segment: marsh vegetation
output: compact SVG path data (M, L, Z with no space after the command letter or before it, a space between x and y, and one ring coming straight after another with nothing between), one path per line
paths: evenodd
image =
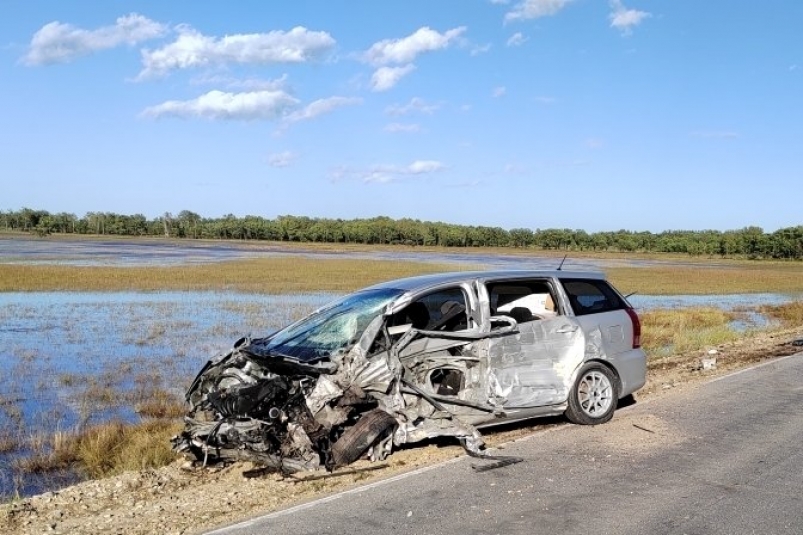
M330 294L299 294L292 296L255 296L214 292L190 293L175 292L157 293L33 293L0 293L0 356L3 372L0 377L0 490L4 494L29 494L72 479L69 474L83 476L114 473L139 461L142 468L167 460L171 430L184 412L183 392L203 363L242 336L263 335L303 316L330 299ZM92 448L108 450L104 461Z
M97 291L104 292L127 291L225 291L262 294L294 294L308 292L346 292L389 279L450 270L485 268L484 257L469 256L463 262L459 256L449 257L450 263L413 262L393 260L333 257L329 258L309 257L301 253L285 256L256 258L188 265L81 265L10 263L0 263L0 292L61 291ZM803 263L775 261L735 261L686 264L679 261L670 263L641 261L634 265L623 265L621 261L605 270L612 282L626 293L635 292L644 295L710 295L760 293L803 293ZM513 264L530 266L527 257L513 258ZM610 262L611 258L606 255L592 257ZM582 263L583 269L589 269L588 263ZM557 265L556 261L550 260L550 266ZM565 269L572 269L574 260Z
M265 294L294 294L304 292L345 292L383 280L447 270L447 266L438 264L403 262L388 260L321 259L299 256L261 258L205 264L162 266L88 266L45 264L0 264L0 292L21 291L183 291L230 291Z

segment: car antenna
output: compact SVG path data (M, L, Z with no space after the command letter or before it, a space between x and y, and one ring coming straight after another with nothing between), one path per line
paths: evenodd
M568 252L563 258L560 264L557 269L559 271L561 271L564 263L568 256Z

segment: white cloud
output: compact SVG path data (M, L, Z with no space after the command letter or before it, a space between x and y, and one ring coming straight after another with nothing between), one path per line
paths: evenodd
M415 65L410 64L399 67L392 67L384 66L377 69L373 74L371 80L371 89L376 92L380 92L388 90L395 86L403 77L415 70Z
M433 160L417 160L405 167L391 166L377 166L364 173L362 177L363 181L367 183L384 183L401 180L407 177L424 175L439 172L447 168L443 163Z
M360 104L362 100L361 98L351 97L332 96L327 98L315 100L300 110L290 113L287 117L287 122L296 122L313 119L321 115L327 114L336 109L344 106Z
M397 123L393 122L395 123L390 123L384 127L384 131L392 133L397 133L401 132L406 133L414 133L420 131L420 125L413 123L404 124L402 123Z
M424 52L439 50L446 48L465 31L466 27L462 26L440 33L427 27L419 28L416 32L406 37L398 39L387 39L374 43L371 47L363 56L365 61L376 66L392 64L408 64L413 62L417 56Z
M493 4L500 5L507 5L509 2L509 0L491 0L489 1Z
M520 32L516 32L507 40L506 45L509 47L521 46L523 44L529 39Z
M361 56L364 61L377 67L371 78L371 90L377 92L387 91L393 87L405 76L415 70L414 59L422 53L446 48L460 36L467 28L459 27L440 33L427 27L421 27L414 33L406 37L398 39L387 39L375 43Z
M268 64L273 63L302 63L320 56L335 45L335 40L325 31L312 31L300 26L294 28L287 32L278 30L265 33L227 35L221 38L204 35L185 24L177 28L179 35L175 41L161 48L154 50L142 50L143 69L139 75L139 79L166 74L173 70L236 63Z
M633 27L637 26L646 18L651 17L650 13L633 9L628 9L622 4L621 0L610 0L611 11L609 18L611 22L611 27L615 28L626 35L631 33Z
M366 172L362 178L364 183L385 183L393 181L397 179L393 174L380 169L376 169Z
M432 160L419 160L415 161L407 167L406 171L411 174L420 174L437 172L445 169L445 165L438 161Z
M290 151L284 151L278 153L272 154L268 156L268 163L273 167L281 168L289 166L292 163L297 159L298 155Z
M506 88L503 86L498 86L493 89L492 94L493 98L498 98L504 96L506 92Z
M440 105L428 103L425 100L419 97L415 97L410 100L410 102L402 105L396 104L390 106L385 109L385 113L389 115L396 116L405 115L416 112L422 113L430 115L440 108Z
M555 103L557 99L553 97L547 96L538 96L536 97L535 98L536 102L546 105L550 105Z
M231 93L214 90L192 100L182 101L172 100L146 109L142 112L142 116L154 118L165 117L190 118L199 117L211 119L226 120L267 120L280 118L297 105L299 101L285 92L280 90Z
M42 65L68 62L78 57L90 54L97 51L114 48L124 44L132 46L144 41L164 36L168 27L135 13L117 18L114 25L102 27L95 30L87 30L56 21L46 24L33 35L28 52L22 57L22 62L29 65Z
M554 15L573 0L522 0L513 7L504 17L505 22L534 19Z

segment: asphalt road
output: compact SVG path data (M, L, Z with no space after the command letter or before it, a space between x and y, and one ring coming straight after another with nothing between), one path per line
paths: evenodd
M698 534L803 534L803 353L772 362L689 389L620 410L610 424L594 427L564 425L506 446L501 454L521 457L523 462L483 472L471 467L484 464L466 458L214 531L215 535L276 534L463 534Z

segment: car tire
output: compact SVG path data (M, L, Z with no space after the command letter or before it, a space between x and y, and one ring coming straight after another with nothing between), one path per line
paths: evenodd
M332 460L335 468L347 465L357 460L375 441L396 424L396 419L383 410L375 409L363 415L355 425L346 430L332 447Z
M595 425L607 422L611 419L618 403L618 380L612 371L607 367L598 363L588 363L582 367L571 390L565 415L573 423L583 425Z

